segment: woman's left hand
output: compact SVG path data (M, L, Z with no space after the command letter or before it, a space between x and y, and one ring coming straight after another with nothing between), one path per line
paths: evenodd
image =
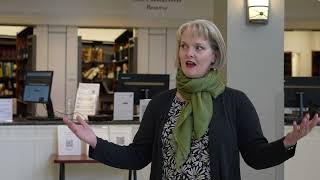
M310 119L310 114L306 114L303 118L300 125L296 125L298 124L294 121L293 126L293 130L287 134L283 142L285 147L289 147L295 145L299 139L300 139L305 136L319 123L320 123L320 119L316 113L312 119Z

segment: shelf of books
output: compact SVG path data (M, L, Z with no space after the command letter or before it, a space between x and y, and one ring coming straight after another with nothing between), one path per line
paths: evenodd
M99 113L106 114L113 112L113 93L116 89L117 79L118 75L122 73L136 73L136 66L137 52L136 48L137 39L133 37L132 29L128 29L115 40L115 42L89 41L82 40L80 44L80 49L81 65L80 70L81 74L80 81L86 83L100 83L99 107L98 109Z
M7 37L8 38L0 38L0 98L10 98L15 97L15 93L16 81L15 82L16 74L16 49L15 38L11 38Z

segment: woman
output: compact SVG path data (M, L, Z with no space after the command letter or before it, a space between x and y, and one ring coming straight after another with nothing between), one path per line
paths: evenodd
M208 20L195 20L183 24L177 32L177 65L176 88L162 93L151 100L144 114L141 124L132 144L128 146L120 146L98 138L86 122L79 117L80 127L64 117L64 121L79 138L90 145L89 156L110 166L126 169L140 169L152 162L150 179L201 179L224 180L240 180L239 151L248 165L256 169L268 168L280 164L294 155L296 142L311 131L310 130L320 122L317 114L309 122L309 115L306 115L300 125L294 123L293 130L284 137L270 144L263 135L258 117L254 107L245 94L237 90L225 87L219 76L219 70L224 65L226 58L226 48L222 37L217 27Z

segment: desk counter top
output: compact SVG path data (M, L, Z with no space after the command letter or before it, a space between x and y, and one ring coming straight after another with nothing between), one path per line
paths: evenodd
M45 120L47 119L39 120L35 120L23 118L15 118L14 117L13 122L0 122L0 126L10 126L29 125L62 125L64 124L62 120ZM136 119L132 120L121 120L103 121L89 121L89 124L92 125L121 125L121 124L125 125L129 125L140 124L140 121Z

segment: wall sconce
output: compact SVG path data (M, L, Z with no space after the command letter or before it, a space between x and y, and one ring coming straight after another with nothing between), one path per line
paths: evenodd
M247 13L248 15L248 22L252 23L261 24L266 24L268 23L269 13L269 0L247 0L248 9Z

